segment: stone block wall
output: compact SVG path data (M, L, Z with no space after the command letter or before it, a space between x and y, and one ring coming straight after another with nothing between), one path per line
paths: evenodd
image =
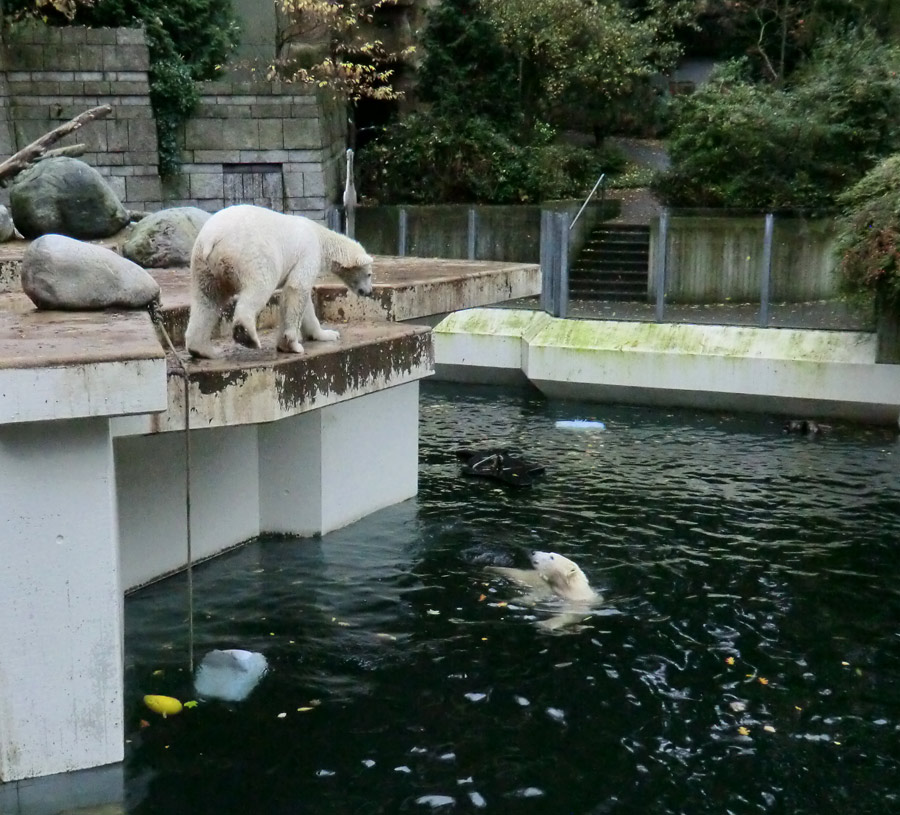
M148 79L149 57L143 31L139 29L54 28L34 23L12 25L4 35L0 67L5 75L5 86L0 88L7 106L14 150L19 150L45 133L92 107L108 104L114 109L106 118L95 120L57 143L54 147L85 143L87 150L81 158L105 176L122 201L131 209L159 209L162 205L155 123L150 103ZM0 106L0 139L2 143L3 110Z
M343 105L306 86L264 81L234 73L212 82L198 83L201 103L180 134L183 164L180 176L162 181L159 176L156 128L149 96L149 56L143 29L54 28L35 23L11 25L0 44L0 158L5 158L59 125L90 108L109 103L113 110L106 118L95 120L53 146L58 147L84 142L88 150L81 158L104 175L128 209L152 211L171 206L193 205L211 212L234 203L254 203L324 221L341 194L347 128ZM8 192L0 190L0 203L8 203Z
M237 203L253 203L322 220L326 211L337 199L346 130L341 108L306 86L248 79L237 76L198 84L201 102L181 133L183 172L181 176L165 183L166 205L193 205L212 211Z

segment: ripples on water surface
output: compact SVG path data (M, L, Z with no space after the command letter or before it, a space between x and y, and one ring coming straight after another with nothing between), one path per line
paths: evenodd
M247 701L233 705L206 703L166 721L152 716L139 703L144 692L192 697L186 668L185 578L165 580L126 599L129 811L152 815L447 812L649 815L660 813L888 813L900 811L900 618L895 549L900 538L900 450L895 432L839 426L822 439L783 435L779 419L547 402L529 393L428 386L421 402L419 496L317 541L271 540L245 547L195 569L196 652L235 647L264 652L272 669ZM480 562L512 556L522 566L530 548L555 550L577 561L606 598L598 614L563 634L549 634L536 625L554 609L517 605L512 587L486 575ZM504 446L546 465L548 475L532 489L519 491L461 476L452 450L464 445ZM556 419L600 418L605 432L557 430Z

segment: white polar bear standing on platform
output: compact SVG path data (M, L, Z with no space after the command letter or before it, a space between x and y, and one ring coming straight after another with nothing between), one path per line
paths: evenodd
M202 226L194 245L191 258L191 303L189 320L185 335L185 348L195 357L215 358L221 354L210 343L226 304L236 296L233 321L233 337L237 343L258 349L257 317L280 286L280 320L277 349L289 353L304 353L300 338L327 342L339 340L339 332L322 328L315 313L311 295L314 282L322 273L333 272L353 291L360 296L372 294L372 259L359 243L304 217L287 215L253 205L235 205L218 211Z

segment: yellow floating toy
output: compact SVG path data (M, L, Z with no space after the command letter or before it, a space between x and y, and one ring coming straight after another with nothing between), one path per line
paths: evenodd
M165 718L170 715L175 715L181 712L183 708L182 703L177 699L173 697L161 695L145 695L143 699L146 706L152 711L161 715Z

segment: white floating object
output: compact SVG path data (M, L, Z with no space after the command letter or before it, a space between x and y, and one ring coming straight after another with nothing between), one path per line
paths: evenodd
M445 795L425 795L417 799L415 803L422 805L427 805L434 809L446 806L451 806L455 804L455 800L453 797Z
M526 707L530 705L530 701L526 698L520 695L513 696L515 701L519 706Z
M487 694L478 692L471 692L465 694L465 698L472 702L480 702L487 698Z
M558 708L550 707L546 709L546 712L550 718L560 722L565 721L565 712Z
M208 699L217 699L230 702L237 702L245 700L265 674L268 668L266 659L262 654L239 649L212 650L205 655L197 670L193 686L198 696Z
M470 791L468 794L470 800L475 807L481 809L485 808L488 804L481 794L476 791Z
M559 429L592 430L605 430L606 426L604 422L591 420L560 420L555 422L555 427Z
M362 761L363 765L368 768L374 767L376 763L374 760L370 759L366 759Z
M540 788L534 787L526 787L518 790L513 794L517 797L526 798L542 797L545 793Z

